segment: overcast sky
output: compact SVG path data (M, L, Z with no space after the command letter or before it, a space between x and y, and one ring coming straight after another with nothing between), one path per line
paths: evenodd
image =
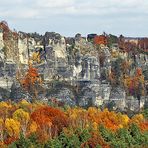
M38 32L43 34L47 31L54 31L66 36L73 36L78 32L84 35L91 33L95 33L99 34L104 31L107 33L118 35L122 34L126 36L132 36L136 37L137 36L141 37L148 36L148 0L0 0L0 20L6 20L12 29L14 28L18 31L33 32Z

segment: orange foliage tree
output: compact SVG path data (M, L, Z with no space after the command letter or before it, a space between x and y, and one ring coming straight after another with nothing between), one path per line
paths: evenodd
M124 78L124 85L126 89L127 87L127 89L129 93L129 94L134 95L136 95L138 99L142 94L143 97L144 93L144 76L143 76L141 68L137 68L135 74L135 76L131 76L133 77L125 75Z
M101 147L106 148L110 148L110 147L99 134L95 133L92 133L92 137L87 140L89 141L84 142L81 146L81 148L86 148L87 147L94 148L98 146L99 145L100 146L101 144Z
M130 121L130 124L137 124L137 125L141 130L142 131L147 131L148 129L148 122L145 118L144 120L144 116L142 114L138 114L134 116L133 116Z
M101 36L95 36L94 41L95 44L98 45L102 45L100 44L107 45L107 37L103 35L99 35Z
M62 131L63 127L66 127L68 124L68 119L65 114L65 113L58 109L46 106L45 106L43 107L42 107L34 111L31 115L31 119L37 123L38 129L38 134L39 132L41 136L42 134L42 140L45 140L52 137L53 136L55 136Z
M29 68L26 74L23 79L19 80L20 82L20 83L25 90L31 94L33 94L33 99L37 99L38 93L38 86L42 84L42 81L37 69L32 67L31 63L29 66Z

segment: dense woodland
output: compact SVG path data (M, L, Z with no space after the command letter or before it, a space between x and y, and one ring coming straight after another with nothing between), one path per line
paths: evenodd
M0 147L19 148L34 148L38 147L53 148L86 148L90 148L127 148L129 147L134 148L143 148L148 146L148 110L145 110L142 112L129 117L125 114L119 113L114 112L107 109L101 110L99 108L91 107L85 109L77 107L71 108L65 105L61 105L55 100L47 104L39 102L30 103L25 100L15 103L10 101L6 102L0 102Z

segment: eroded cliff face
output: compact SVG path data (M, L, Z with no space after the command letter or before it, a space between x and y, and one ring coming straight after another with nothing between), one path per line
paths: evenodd
M0 30L0 49L3 49L4 47L3 32L4 31Z
M55 98L70 105L91 106L99 106L106 107L107 105L114 104L114 109L119 109L124 110L126 107L134 110L138 109L137 103L139 99L143 102L147 102L147 72L148 58L146 53L140 52L135 46L134 53L132 50L128 52L118 46L118 42L114 43L110 43L113 40L109 40L110 35L106 37L101 37L101 41L97 38L94 43L92 39L85 38L78 34L72 38L66 38L57 33L51 32L46 32L45 35L40 35L36 33L30 34L22 32L16 33L14 34L6 25L0 33L0 87L8 91L6 96L4 93L0 92L1 98L6 99L10 98L15 100L24 98L28 99L32 99L32 93L24 92L16 78L18 70L24 76L28 68L28 64L31 62L33 67L37 69L44 83L38 87L38 99L46 100L47 101ZM137 78L136 69L138 68L142 69L142 74ZM134 78L138 82L137 87L132 86ZM13 33L13 37L8 35L5 31ZM106 38L108 38L110 44L106 44ZM135 90L142 88L144 92ZM145 103L140 103L141 108ZM144 79L141 78L144 74ZM139 93L133 93L132 91L137 92Z

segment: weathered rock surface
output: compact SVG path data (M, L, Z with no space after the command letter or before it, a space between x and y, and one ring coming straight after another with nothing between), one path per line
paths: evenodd
M10 42L8 38L4 37L3 29L0 33L0 98L10 98L18 100L22 98L30 99L32 98L31 94L28 94L22 90L16 78L17 71L22 69L24 75L27 70L28 66L28 61L32 57L34 53L38 54L37 58L39 58L41 62L33 60L33 66L36 67L44 82L41 86L38 87L38 99L49 100L53 98L57 98L60 101L64 102L69 105L78 105L86 107L91 105L96 106L106 106L106 104L111 104L112 106L115 102L115 107L123 110L128 107L134 110L136 108L131 106L138 106L137 102L139 101L135 98L135 102L128 98L127 91L123 86L123 82L121 82L121 76L123 79L121 63L124 60L130 59L128 62L134 63L131 67L127 72L129 75L134 76L136 67L141 67L146 81L148 79L147 72L148 60L148 56L143 53L132 55L132 53L125 52L120 49L117 42L110 46L104 45L95 45L92 41L92 37L90 41L89 41L79 33L74 37L64 37L58 33L52 32L46 32L45 35L40 35L37 33L32 33L30 34L22 32L18 32L18 36L14 36ZM115 83L111 81L111 73L115 73L114 74ZM6 46L8 48L3 48Z

